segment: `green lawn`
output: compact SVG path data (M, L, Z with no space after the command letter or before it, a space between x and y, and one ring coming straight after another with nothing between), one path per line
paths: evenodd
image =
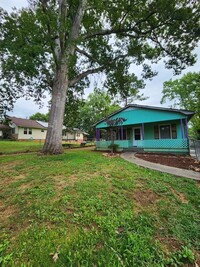
M26 141L4 141L0 140L0 154L7 154L27 152L33 152L40 151L42 148L44 143L42 142L38 142L30 140ZM65 149L70 148L75 148L80 147L80 143L73 142L69 142L63 141L63 145ZM94 142L88 142L84 145L86 146L90 146L94 145Z
M30 141L4 141L0 140L0 154L9 154L21 152L32 152L41 150L43 143L39 143L34 141L28 140Z
M0 207L1 232L0 253L0 266L37 266L75 266L93 266L112 267L127 266L136 267L195 266L196 261L199 265L200 233L200 187L198 182L190 180L179 178L142 168L125 161L120 158L106 158L101 153L87 150L68 150L65 154L57 156L38 156L34 154L0 156Z

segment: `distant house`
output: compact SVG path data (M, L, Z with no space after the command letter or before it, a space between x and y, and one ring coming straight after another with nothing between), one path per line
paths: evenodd
M9 117L10 122L8 127L9 127L11 134L11 138L17 140L45 140L47 132L48 124L49 123L35 120L25 119L13 117ZM80 130L76 128L70 130L63 126L63 131L62 129L63 136L63 140L70 141L75 141L80 142L84 141L87 135L87 134Z
M77 128L73 128L73 129L68 128L65 126L63 126L62 133L62 137L63 141L75 141L82 142L86 140L88 134ZM47 122L37 121L39 124L43 125L46 129L48 128L48 124Z
M159 152L182 153L189 153L188 130L188 122L195 113L187 110L138 105L131 104L113 113L109 116L99 121L95 124L96 128L96 149L101 150L108 149L109 145L113 144L113 142L118 145L119 150L141 150L147 152Z
M12 139L19 140L32 140L30 139L39 140L45 140L46 136L47 128L42 125L35 120L25 119L14 117L9 117L10 122L9 124L12 129Z

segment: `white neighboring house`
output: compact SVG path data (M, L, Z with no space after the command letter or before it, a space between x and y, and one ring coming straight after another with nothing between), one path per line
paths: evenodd
M70 129L65 126L63 126L62 131L62 137L63 141L73 141L82 142L86 140L87 140L87 136L88 134L84 132L77 128ZM48 127L48 123L46 122L38 121L36 121L47 129Z
M48 126L48 123L46 122L39 121L27 119L18 118L14 117L9 117L10 121L9 125L11 128L11 135L13 139L18 140L45 140ZM72 129L71 131L64 126L63 127L63 140L70 141L84 142L86 139L87 134L80 130L76 128Z
M45 140L46 136L47 128L40 124L36 121L35 120L25 119L13 117L9 117L10 121L10 123L9 124L12 129L12 138L16 140Z

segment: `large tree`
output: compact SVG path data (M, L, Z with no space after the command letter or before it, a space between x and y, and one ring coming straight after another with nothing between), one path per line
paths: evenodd
M161 102L162 103L166 102L167 100L172 101L174 102L173 106L178 106L178 107L194 111L195 112L195 116L191 119L192 124L193 136L196 138L200 139L200 72L194 73L188 72L190 73L185 74L182 78L172 81L172 78L171 80L164 83L163 96Z
M113 94L121 93L123 98L129 97L131 88L137 89L142 86L142 81L138 79L134 73L130 73L130 69L134 70L134 66L139 65L143 68L142 79L152 78L154 74L149 63L156 63L164 57L167 68L173 68L177 74L187 66L195 63L195 56L191 53L199 39L199 28L200 6L197 0L138 0L105 1L93 0L30 0L30 8L15 11L9 14L1 9L0 32L0 55L1 63L0 88L1 106L5 109L11 108L15 99L22 96L34 96L37 102L41 100L46 90L50 90L52 97L49 124L46 141L43 149L43 153L62 153L62 128L66 96L69 88L80 91L89 83L88 75L103 72L106 78L106 85Z

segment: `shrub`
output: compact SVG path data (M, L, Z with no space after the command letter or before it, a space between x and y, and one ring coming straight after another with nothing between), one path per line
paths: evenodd
M112 152L115 153L117 152L119 145L117 144L111 144L108 146L109 150L110 148Z

